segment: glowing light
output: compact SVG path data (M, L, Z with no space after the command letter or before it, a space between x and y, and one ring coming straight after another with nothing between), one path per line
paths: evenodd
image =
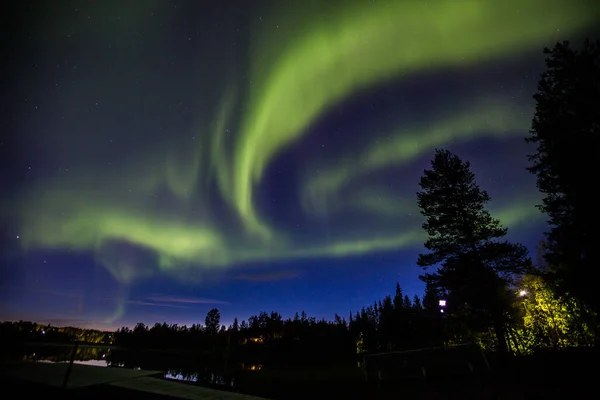
M439 300L439 306L441 307L445 307L446 305L446 300Z
M523 297L527 296L528 292L525 290L520 290L519 292L519 296L522 297Z

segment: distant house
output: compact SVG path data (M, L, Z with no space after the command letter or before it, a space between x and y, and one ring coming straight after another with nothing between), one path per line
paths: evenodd
M264 343L264 339L261 335L261 337L258 337L244 338L241 344L253 343L262 344Z
M257 371L258 371L262 369L262 364L244 365L246 364L242 363L240 365L242 370Z

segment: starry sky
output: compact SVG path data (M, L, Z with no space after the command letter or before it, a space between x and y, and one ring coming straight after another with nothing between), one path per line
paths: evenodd
M109 0L101 1L20 1L5 7L3 26L12 26L3 52L11 60L2 67L1 215L0 319L21 319L106 329L143 322L198 323L213 306L221 310L223 323L264 311L278 310L285 317L302 310L319 318L346 314L391 292L398 281L409 295L423 292L415 260L425 239L415 195L419 178L437 148L447 148L470 162L481 186L491 194L490 211L509 228L509 238L534 248L546 226L545 218L533 207L541 200L533 177L525 169L531 148L525 142L534 109L533 93L544 67L542 49L560 40L582 40L600 16L587 0L423 1L340 0L248 1Z

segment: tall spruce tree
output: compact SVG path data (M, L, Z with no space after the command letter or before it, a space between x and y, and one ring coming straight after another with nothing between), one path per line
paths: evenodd
M419 255L417 264L424 268L438 266L437 271L423 275L422 279L440 291L448 293L448 310L458 314L469 315L468 320L473 331L482 331L491 325L496 333L498 350L507 351L505 328L510 301L508 286L516 275L525 272L531 265L526 247L500 240L508 231L484 208L490 198L486 191L479 188L469 164L447 150L436 150L429 170L425 170L420 182L421 191L417 193L418 204L426 221L423 226L429 236L424 246L430 252Z
M546 56L546 70L542 75L535 95L536 107L530 136L525 140L536 145L536 152L528 157L532 165L527 169L537 176L537 186L544 195L543 202L539 207L549 218L550 229L547 236L545 257L553 271L555 280L562 292L577 297L600 315L600 297L596 293L597 289L590 282L600 261L597 249L596 231L600 222L597 208L598 198L596 193L597 187L589 177L595 176L597 152L600 144L600 43L587 40L579 51L572 48L568 42L557 43L552 49L543 49Z
M217 335L220 325L220 312L217 308L212 308L207 314L205 318L205 328L207 333L211 335Z

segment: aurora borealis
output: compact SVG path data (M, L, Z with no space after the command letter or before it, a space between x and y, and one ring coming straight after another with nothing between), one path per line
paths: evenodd
M9 191L2 193L3 231L10 255L3 264L2 314L31 314L38 319L71 319L106 326L165 320L179 324L202 320L207 310L218 303L225 321L267 309L287 313L302 309L326 318L364 305L390 291L398 280L408 291L421 292L415 260L425 238L415 197L418 179L436 147L445 147L471 161L479 183L492 195L491 211L509 228L511 238L533 247L545 228L544 217L533 207L540 199L533 178L525 170L528 147L523 141L531 122L536 84L543 67L542 47L587 34L599 17L591 2L578 0L434 1L224 1L220 2L143 0L122 2L25 2L11 10L21 26L14 34L9 94L12 106L1 111L10 138L2 143L3 153L10 154Z

